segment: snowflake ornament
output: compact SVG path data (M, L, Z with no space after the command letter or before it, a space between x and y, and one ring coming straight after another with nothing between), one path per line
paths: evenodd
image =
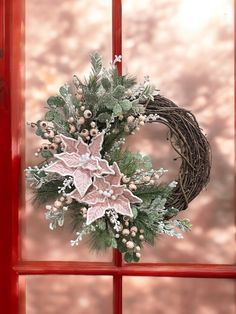
M102 148L102 144L104 139L104 132L102 132L93 139L89 145L84 142L80 137L78 140L61 135L60 136L65 148L63 152L64 153L56 154L53 156L59 159L44 169L47 172L52 172L57 173L63 176L71 176L76 189L77 195L77 199L81 199L85 194L92 183L93 176L100 176L106 174L114 174L114 172L106 160L101 158L100 152Z
M133 215L130 203L140 203L143 201L134 195L130 190L126 189L125 185L120 185L121 178L122 176L118 166L115 162L111 167L114 171L114 174L110 174L106 176L102 177L95 177L92 190L87 193L82 199L81 201L89 205L87 216L87 223L88 225L99 218L103 217L106 211L111 209L115 210L119 214L128 216L132 217ZM70 196L78 200L81 198L77 191L73 191Z

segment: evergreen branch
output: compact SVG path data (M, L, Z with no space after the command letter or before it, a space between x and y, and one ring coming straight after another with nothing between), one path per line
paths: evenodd
M44 205L56 200L56 199L58 196L58 185L59 187L62 183L62 181L58 180L53 180L49 182L47 182L44 184L39 188L34 190L33 204L34 203L35 203L39 205Z
M97 229L95 231L89 234L88 243L90 250L94 250L98 252L101 251L106 251L112 244L112 240L113 236L109 229L107 229L103 230Z
M101 56L97 53L95 53L91 55L91 59L92 71L94 75L95 76L99 75L100 71L101 73L102 67L102 60Z
M83 215L80 210L81 208L86 206L85 204L76 202L77 201L73 201L68 207L68 208L70 214L71 222L71 226L73 231L77 231L82 229L82 226L85 220L83 216Z
M171 191L171 189L170 187L163 184L161 185L143 185L138 187L136 191L134 191L134 194L139 197L145 197L150 196L148 197L154 196L155 198L160 195L164 198L166 198L170 195Z

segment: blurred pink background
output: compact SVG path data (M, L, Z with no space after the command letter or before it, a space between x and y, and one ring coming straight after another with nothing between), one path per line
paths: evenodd
M192 232L185 235L183 241L162 236L154 249L146 247L142 258L143 262L221 263L226 264L235 263L234 162L233 59L233 2L229 0L149 0L143 1L123 0L123 71L136 75L140 81L148 73L152 82L161 90L161 94L190 110L194 113L211 143L213 158L211 181L207 189L179 216L189 218L193 225ZM46 1L26 0L26 121L35 121L41 117L48 97L57 93L60 86L75 74L82 78L89 73L89 54L97 50L103 56L105 66L111 61L111 0L62 0ZM232 280L164 278L124 278L124 313L171 314L208 314L235 313L235 287ZM98 313L111 313L112 278L102 277L49 276L45 277L26 277L26 300L27 314ZM44 217L44 208L32 208L30 201L31 196L28 190L26 196L26 205L22 227L22 257L26 260L62 260L111 261L111 252L98 256L90 253L85 244L75 248L70 247L69 241L73 236L68 229L63 230L50 231ZM165 140L167 129L162 125L146 126L129 140L130 149L151 155L155 166L170 169L166 180L173 180L178 169L173 159L176 155ZM38 141L30 129L26 129L26 165L37 165L38 159L33 155L42 141Z

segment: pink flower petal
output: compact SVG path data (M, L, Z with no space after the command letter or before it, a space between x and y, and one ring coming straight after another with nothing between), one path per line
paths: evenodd
M142 199L141 199L133 194L130 190L126 189L125 189L123 193L123 196L127 198L130 202L131 203L141 203L143 202Z
M81 155L90 154L90 151L88 146L79 136L78 140L77 149L78 154Z
M89 153L89 149L87 144L79 137L77 140L69 137L63 136L65 135L60 134L61 139L63 143L65 146L65 151L69 153L76 152L77 152L81 155L88 153Z
M76 200L79 202L81 202L81 196L77 189L75 189L75 190L68 194L67 195Z
M101 203L104 202L105 198L105 196L99 193L97 189L94 189L92 192L88 193L82 198L82 202L86 203L90 205L93 205L97 203Z
M99 166L102 169L97 172L98 175L107 174L115 174L111 167L109 165L107 161L108 160L97 158Z
M111 167L114 172L114 175L110 175L106 176L106 181L110 183L112 185L119 185L121 180L122 175L121 174L120 170L116 162L115 161Z
M93 156L96 157L101 157L101 156L100 152L102 148L102 144L104 139L104 132L99 133L95 138L94 138L89 146L90 151Z
M91 170L92 171L97 171L95 170L99 171L101 170L98 162L96 159L89 159L87 163L83 166L82 167L82 168Z
M102 203L97 203L96 205L92 205L94 206L88 208L87 215L87 225L91 224L95 220L104 216L106 210L110 208L109 204L108 202L104 202Z
M78 151L77 150L78 141L72 138L64 136L65 135L60 134L61 139L63 143L65 146L65 151L69 153L74 152Z
M50 172L54 173L54 172L59 174L63 176L67 176L68 175L72 176L74 171L74 170L67 166L63 161L59 160L57 160L52 164L45 168L45 172Z
M74 179L74 184L79 193L80 193L81 197L83 197L92 183L91 177L91 172L88 170L83 169L79 168L75 170L73 175Z
M66 153L55 154L54 156L59 159L63 161L67 166L76 168L77 167L80 165L80 161L79 156L77 153L70 153L64 152Z
M130 205L130 203L127 198L123 197L124 196L120 196L115 200L109 200L110 205L116 212L121 214L124 215L132 217L133 215Z
M119 195L123 194L124 190L124 186L112 186L111 189L113 190L113 194L117 196L118 195Z
M105 181L104 177L95 177L94 180L93 185L99 190L104 191L110 189L111 189L110 185L109 183Z

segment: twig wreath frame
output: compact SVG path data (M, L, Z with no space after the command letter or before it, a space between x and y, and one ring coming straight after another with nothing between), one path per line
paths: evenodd
M169 207L174 207L183 210L187 209L189 203L198 196L201 191L205 188L209 181L211 166L211 154L209 142L204 134L203 134L195 117L191 112L183 108L178 107L174 102L160 95L156 95L153 101L149 102L146 107L145 114L149 116L152 115L158 115L155 120L149 118L148 123L157 122L166 125L169 129L169 140L171 145L181 159L181 164L176 182L180 183L173 189L172 193L169 197L166 205Z

